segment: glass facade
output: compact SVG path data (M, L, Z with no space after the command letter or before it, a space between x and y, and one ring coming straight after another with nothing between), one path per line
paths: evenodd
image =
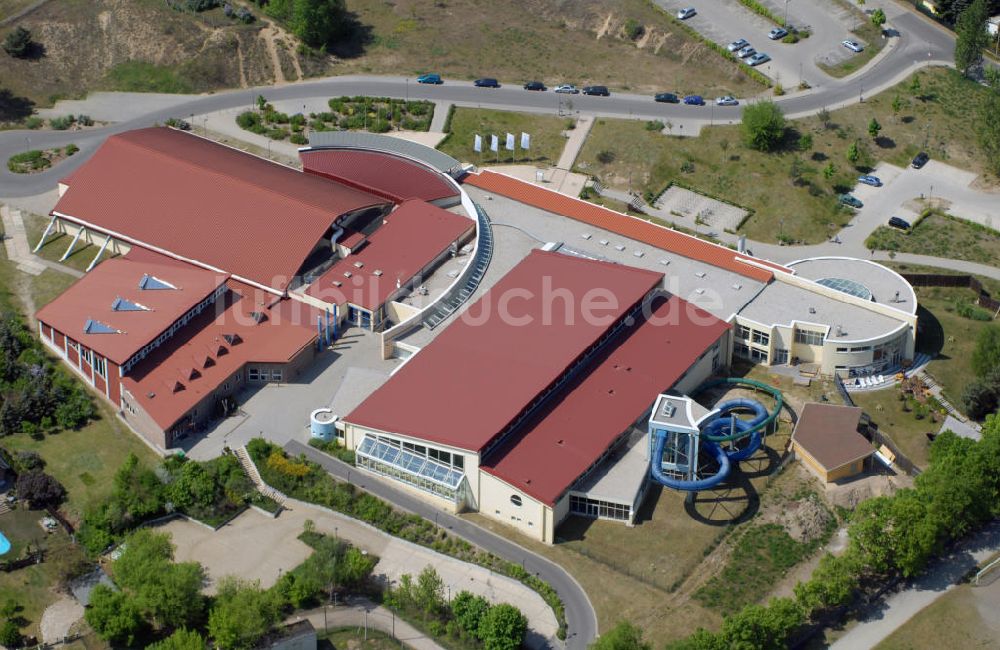
M631 518L631 506L617 503L597 500L570 494L570 511L572 514L603 519L609 519L623 521L629 521Z
M415 446L388 438L366 435L356 450L356 466L390 477L454 502L458 501L459 489L465 474L460 470L429 457L411 450ZM409 449L403 449L402 444L406 444Z

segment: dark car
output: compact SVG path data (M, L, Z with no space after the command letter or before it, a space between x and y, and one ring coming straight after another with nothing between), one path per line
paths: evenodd
M688 95L683 98L683 104L690 105L701 106L705 104L704 100L701 96L697 95Z
M665 92L656 94L654 98L656 102L667 103L679 103L680 99L676 94L667 92Z
M440 75L432 73L428 73L417 77L416 82L423 84L433 84L438 85L444 83Z
M857 198L850 194L842 194L838 196L838 200L843 204L855 208L859 209L863 207L863 203Z
M474 84L476 87L495 88L499 88L500 84L497 79L493 78L483 78L475 80Z
M529 81L523 85L525 90L536 91L546 91L547 87L543 83L539 81Z
M912 167L916 169L922 168L929 160L929 155L925 152L920 152L914 158L911 163Z
M892 216L888 221L888 225L897 228L905 230L909 230L911 226L908 222L896 216Z
M610 96L610 92L606 86L587 86L583 88L582 92L584 95L605 96Z

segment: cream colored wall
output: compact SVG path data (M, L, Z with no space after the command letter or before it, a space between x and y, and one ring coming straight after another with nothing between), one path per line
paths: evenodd
M67 235L59 241L59 246L68 247L73 238L82 227L69 221L59 219L48 237L49 241L58 232ZM87 228L78 241L74 250L78 250L89 244L101 247L108 235ZM112 238L108 245L106 254L123 255L130 251L131 245ZM34 246L38 242L29 242Z
M512 527L530 538L551 544L553 540L554 524L553 509L496 477L485 472L479 472L480 493L479 510L481 514ZM517 507L510 501L513 494L521 497L522 505Z
M712 363L714 355L711 351L707 354L688 370L686 375L672 387L681 394L688 394L693 391L708 379L712 374ZM727 331L719 340L719 353L720 361L723 367L728 366L728 360L726 356L726 352L729 348L729 344L727 339L731 334Z
M385 304L387 318L397 323L404 322L421 311L419 308L403 303L392 301Z

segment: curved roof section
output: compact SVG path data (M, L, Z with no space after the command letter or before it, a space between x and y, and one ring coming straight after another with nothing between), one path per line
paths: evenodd
M847 257L815 257L792 262L787 265L796 275L831 287L829 283L819 281L824 279L835 278L859 284L869 290L873 301L910 314L915 314L918 308L916 295L912 287L903 277L893 270L878 263L869 260Z
M388 152L370 151L354 149L313 149L300 150L299 155L305 172L327 178L396 202L412 199L432 201L458 196L459 189L439 173L425 165Z
M649 316L622 332L616 341L598 355L578 378L565 386L554 400L555 406L535 417L482 461L481 468L546 504L553 505L654 402L659 394L671 388L696 361L729 327L726 323L676 296L654 298Z
M330 226L341 214L388 202L369 193L286 167L179 130L157 127L130 131L110 137L68 181L69 187L54 209L54 214L172 256L225 272L282 292Z
M226 281L227 276L163 256L134 248L127 256L104 261L37 313L36 318L114 362L121 365L172 325L177 320L212 294Z
M761 282L769 282L773 277L774 271L788 271L785 267L771 262L739 254L731 249L637 218L633 217L502 174L489 171L483 171L464 177L463 182L488 191L503 195L520 202L577 220L595 227L601 228L670 252L707 263Z
M461 163L456 159L428 146L400 138L384 135L353 131L324 131L309 133L310 148L332 147L341 149L348 148L389 152L422 161L443 173L449 173L461 167Z
M608 329L662 281L662 274L620 265L535 250L516 266L432 342L400 368L391 379L345 418L349 423L473 451L484 448L607 333Z

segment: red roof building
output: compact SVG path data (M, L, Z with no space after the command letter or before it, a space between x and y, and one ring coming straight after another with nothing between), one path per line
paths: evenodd
M645 220L629 216L507 175L489 171L465 176L464 183L546 211L558 214L688 258L703 262L761 282L769 282L773 277L773 270L791 272L783 266L764 260L742 255L724 246L718 245L681 232L660 226Z
M376 313L399 288L407 286L413 278L431 266L454 244L470 237L476 227L474 221L421 200L406 200L383 219L383 223L367 237L358 232L348 233L343 244L352 251L347 257L339 259L307 289L307 294L330 304L351 304Z
M653 403L658 395L673 386L706 350L730 328L726 323L676 296L654 299L650 318L644 318L621 333L609 347L598 354L573 382L568 383L554 399L552 408L543 410L497 449L483 459L480 468L551 507L588 470Z
M53 215L128 242L210 269L232 274L240 279L283 293L333 224L347 215L375 207L388 209L386 198L278 164L182 131L165 128L148 128L112 135L84 165L63 181L68 187L54 209Z
M459 189L440 173L418 162L389 153L351 149L323 149L301 150L299 154L305 172L333 180L398 203L410 199L420 199L430 202L455 199L459 196Z
M505 431L536 400L580 360L662 280L662 274L620 265L535 250L498 282L430 344L410 360L386 383L345 418L348 423L384 432L395 433L471 451L480 452Z

